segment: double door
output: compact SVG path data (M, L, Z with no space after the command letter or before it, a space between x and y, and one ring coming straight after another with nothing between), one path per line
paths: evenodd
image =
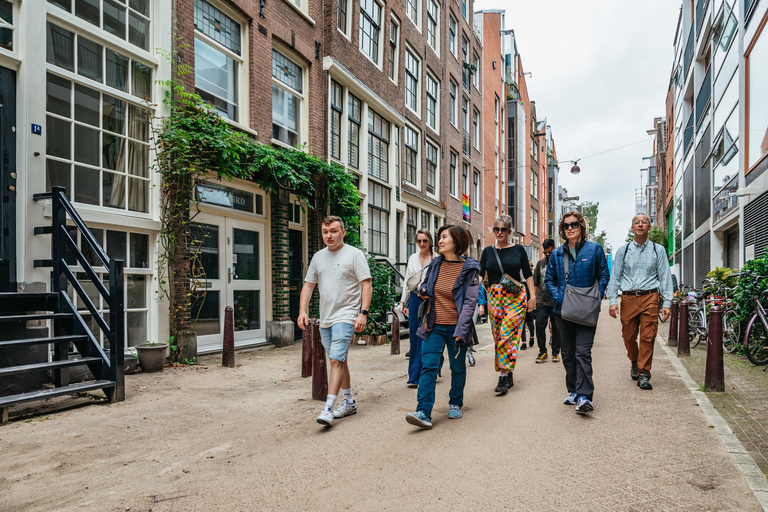
M264 226L259 223L233 218L199 214L192 226L193 248L199 248L201 264L206 276L197 283L194 289L196 299L191 313L197 334L198 353L203 353L222 350L223 340L225 307L232 306L234 314L234 336L236 348L266 343L264 314L265 310Z

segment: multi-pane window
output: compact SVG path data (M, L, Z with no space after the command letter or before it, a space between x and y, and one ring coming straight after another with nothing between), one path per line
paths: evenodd
M242 64L241 53L241 25L204 0L195 0L194 18L196 30L195 45L195 90L203 99L215 108L220 115L229 119L237 120L238 112L238 82L239 68Z
M755 42L747 56L747 82L746 86L747 102L747 114L746 118L747 128L746 146L747 172L751 171L759 162L763 162L768 151L768 101L764 93L768 85L768 75L766 71L766 62L768 62L768 29L763 28L758 34Z
M406 50L405 75L405 105L415 112L418 112L419 80L419 70L420 62L409 49Z
M438 51L439 29L438 31L439 23L438 25L439 15L439 4L434 0L428 0L427 9L427 40L429 45L436 51Z
M532 196L536 199L538 199L539 195L539 190L538 192L539 184L538 173L534 172L531 172L531 176L532 184L531 186L532 190Z
M462 151L465 156L469 156L471 152L471 137L470 132L469 103L468 99L464 96L462 96L462 123L463 127L462 142Z
M273 106L272 110L273 132L272 138L292 146L297 146L300 141L300 129L301 107L304 93L303 82L303 68L274 48L272 54L272 80Z
M426 121L428 126L437 132L437 116L438 94L438 85L436 80L430 74L426 74Z
M374 254L386 255L388 252L388 233L390 209L390 189L369 179L368 207L369 227L369 251Z
M399 24L394 19L391 19L390 38L389 67L390 68L389 75L390 79L397 83L398 71L398 53L399 31Z
M473 109L472 121L473 125L473 143L475 148L480 148L479 122L479 112L475 109Z
M462 63L462 83L465 89L470 89L470 75L468 67L469 65L469 42L467 38L462 33L462 41L461 45L462 57L461 59Z
M429 193L434 194L436 190L438 158L438 150L436 146L426 141L425 151L426 153L426 191Z
M480 174L476 169L473 173L473 201L474 205L473 206L476 210L480 211Z
M348 0L338 0L338 6L337 13L338 17L337 24L338 30L347 36L347 6Z
M401 184L401 175L400 162L401 158L400 145L400 127L394 124L393 129L393 136L395 148L395 155L394 164L396 175L396 183ZM396 195L396 200L400 201L400 189L398 185Z
M427 211L422 210L421 217L421 227L425 229L429 229L430 225L430 213Z
M149 211L149 113L147 109L101 91L89 88L48 72L46 87L47 132L46 159L46 191L55 186L63 186L75 202L145 213Z
M331 108L330 123L330 129L331 157L340 160L341 158L341 128L343 112L343 88L337 82L332 81L331 85L330 104Z
M468 2L467 0L463 0L461 1L462 15L466 21L467 19L468 21Z
M406 250L408 259L409 257L416 252L416 243L415 243L417 235L417 219L418 211L416 207L407 206L407 212L406 227L407 227Z
M381 7L376 0L361 0L360 33L360 50L376 64L379 64L379 43L381 24Z
M450 190L450 194L455 197L457 196L458 171L457 168L458 156L455 152L450 152L450 174L449 179L450 181L449 186Z
M418 164L419 142L419 134L408 126L405 126L405 179L412 184L417 185L418 183Z
M451 13L449 16L449 50L455 57L457 54L457 21Z
M473 51L472 60L472 64L473 68L472 79L474 87L478 89L480 71L479 64L479 58L477 54Z
M462 165L463 185L463 194L468 195L469 195L469 167L467 163L463 161Z
M418 28L419 25L419 0L406 0L406 13L409 18Z
M458 126L457 115L458 108L457 91L457 84L451 79L449 83L450 104L449 113L450 119L450 123L455 126Z
M388 172L389 131L389 122L384 119L373 110L369 108L368 111L368 171L370 175L383 181L389 181Z
M15 29L13 15L13 4L7 0L0 0L0 27L0 49L9 51L13 51L13 37Z
M359 169L359 143L361 124L361 101L350 93L348 101L348 165L356 169Z
M144 50L150 50L150 0L132 0L128 2L117 0L74 0L47 0L52 4L74 14L79 18L100 28L107 32Z

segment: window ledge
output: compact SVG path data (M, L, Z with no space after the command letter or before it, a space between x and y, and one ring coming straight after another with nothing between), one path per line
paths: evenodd
M316 26L316 22L307 14L300 8L293 3L293 2L289 0L285 0L286 5L287 4L292 8L299 14L309 22L312 26Z
M279 140L272 138L271 140L271 144L285 148L297 151L304 151L300 148L298 148L285 143Z
M220 116L222 120L236 129L242 131L251 135L254 137L258 137L258 132L249 127L238 122L224 117Z

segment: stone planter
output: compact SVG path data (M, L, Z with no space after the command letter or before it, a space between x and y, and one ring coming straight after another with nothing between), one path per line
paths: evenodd
M155 344L149 345L148 344L136 346L139 364L143 372L155 372L162 371L165 363L166 353L168 347L168 343L159 343Z
M126 354L124 357L124 373L129 375L134 374L137 368L138 362L138 356L133 356Z

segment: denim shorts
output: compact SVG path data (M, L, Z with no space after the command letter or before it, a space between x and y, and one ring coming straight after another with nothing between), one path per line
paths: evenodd
M340 322L334 324L328 328L320 328L321 342L329 358L335 360L342 362L346 361L349 348L354 332L354 325Z

